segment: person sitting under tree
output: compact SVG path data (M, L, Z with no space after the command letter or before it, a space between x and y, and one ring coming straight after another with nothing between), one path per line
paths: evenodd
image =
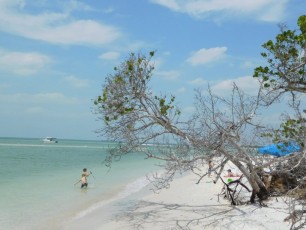
M234 180L233 179L233 178L230 177L240 177L243 175L241 174L237 174L239 173L235 174L230 170L232 169L228 169L227 172L226 176L225 174L224 177L228 177L227 181L228 183Z
M227 174L223 177L235 177L234 173L230 170L232 169L228 169L227 172Z

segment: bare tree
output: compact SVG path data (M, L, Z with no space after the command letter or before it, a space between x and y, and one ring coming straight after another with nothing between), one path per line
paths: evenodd
M272 193L283 194L284 191L294 199L290 200L292 215L296 217L292 223L292 228L305 225L305 192L306 188L305 167L305 121L305 110L301 109L302 101L297 94L306 92L305 84L306 48L306 16L301 16L298 21L301 34L281 27L281 33L276 38L276 43L270 40L262 46L269 52L261 54L267 61L269 66L256 68L254 75L260 82L257 96L247 96L234 83L230 97L221 97L213 93L210 87L204 91L198 88L195 92L195 112L188 118L183 119L180 111L175 102L175 95L155 95L149 87L149 83L154 71L154 65L150 62L155 52L150 52L148 57L144 55L131 53L129 57L120 65L114 69L115 72L106 78L101 95L95 100L96 112L105 124L98 132L105 137L121 143L118 148L110 149L106 162L110 166L112 162L133 151L139 151L147 157L161 160L165 172L161 175L153 175L153 182L157 189L169 186L176 173L191 171L199 175L199 183L206 174L198 170L206 164L206 160L218 156L222 156L220 163L214 168L219 171L216 181L221 173L226 162L230 161L241 171L251 187L252 193L250 200L253 204L257 196L260 200L264 200ZM257 112L261 105L271 105L283 95L289 92L292 97L290 105L295 111L295 116L287 114L284 122L279 129L270 131L267 136L272 137L275 142L282 141L288 142L292 140L298 141L302 147L301 152L292 154L279 158L258 158L254 149L248 147L256 145L262 136L264 127L256 122ZM272 171L271 176L288 180L293 177L292 183L288 184L283 192L277 191L272 185L275 181L266 181L262 171L268 166ZM151 148L146 144L155 144Z
M256 97L246 96L234 83L231 96L227 98L214 95L209 86L204 93L196 89L195 96L195 112L190 119L182 120L179 109L175 105L175 97L171 95L169 100L166 95L155 96L149 88L149 84L154 68L150 61L154 54L152 51L148 57L141 54L136 55L132 53L120 66L115 68L115 73L107 77L102 94L95 101L97 112L106 125L99 132L106 137L116 141L122 141L120 148L111 150L106 162L110 165L113 160L119 158L123 155L141 148L147 158L154 158L164 161L165 174L154 177L155 184L157 188L167 187L176 173L195 169L202 166L208 157L213 157L212 152L225 156L220 164L220 168L228 160L234 163L247 179L252 189L251 202L255 202L256 195L261 200L268 198L268 192L259 174L262 168L256 165L257 160L245 146L253 144L257 137L261 126L253 121L259 106L260 92ZM148 143L158 143L154 149L143 147Z

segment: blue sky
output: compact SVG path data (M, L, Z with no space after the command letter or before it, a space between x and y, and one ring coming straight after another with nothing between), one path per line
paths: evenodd
M113 0L109 1L95 0L0 0L0 137L28 137L41 138L48 136L71 139L101 139L94 131L103 125L92 112L92 99L99 95L105 77L113 72L113 68L125 59L131 51L146 53L152 50L157 50L154 61L156 69L152 82L152 88L156 93L165 92L175 94L183 113L191 113L192 103L195 88L204 87L209 83L216 93L227 94L233 81L249 93L256 92L256 84L251 76L255 67L264 63L259 53L263 51L261 45L269 39L273 39L279 31L278 23L285 23L290 29L294 29L299 16L306 13L306 0L137 0ZM269 113L270 119L280 116L279 112Z

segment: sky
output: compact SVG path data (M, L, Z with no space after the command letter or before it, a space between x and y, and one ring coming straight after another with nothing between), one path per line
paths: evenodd
M153 75L151 87L155 93L173 93L184 115L193 111L194 89L210 85L216 94L228 94L233 82L249 93L255 93L258 87L252 76L255 67L265 64L259 53L264 51L262 44L279 34L279 24L286 24L289 29L296 29L298 16L306 14L306 0L119 0L0 0L0 137L18 137L41 138L52 136L62 139L100 140L101 136L95 132L104 125L93 112L93 101L101 92L105 77L113 73L114 67L119 65L132 52L146 54L151 51L156 51L154 59L155 71ZM272 121L280 114L278 110L267 114Z

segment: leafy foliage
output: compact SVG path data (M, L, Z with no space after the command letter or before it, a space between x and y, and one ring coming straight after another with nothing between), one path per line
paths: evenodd
M132 142L136 140L146 139L147 134L150 129L160 127L169 122L170 117L172 119L180 114L179 109L175 107L175 96L168 98L165 96L154 96L149 87L149 83L153 75L154 67L151 60L154 56L155 52L151 51L148 56L131 53L125 61L118 66L114 68L114 73L107 77L101 93L94 102L98 112L106 126L103 132L107 138L119 138L123 140ZM153 137L147 137L149 139Z
M306 93L306 22L306 15L304 15L299 17L298 21L299 31L293 30L287 30L282 29L281 33L277 35L275 41L270 40L262 45L268 51L261 53L261 56L266 59L268 66L260 66L255 69L253 77L262 79L265 87L271 90L288 91L294 91Z
M114 68L115 73L109 76L106 80L107 84L103 88L102 95L98 96L94 103L97 107L98 105L102 111L105 111L104 118L105 123L108 124L113 121L117 120L121 117L127 115L131 113L137 109L141 109L140 99L144 93L147 89L147 84L150 80L154 67L149 64L150 59L148 59L144 56L141 55L137 56L133 53L131 53L127 61L123 62L120 66ZM154 56L154 52L150 52L150 58Z
M280 128L271 133L268 133L263 136L272 137L274 142L287 141L293 140L297 141L302 145L304 145L305 133L305 119L302 112L298 112L300 104L296 102L296 94L306 94L306 14L299 17L297 24L300 30L285 30L284 26L281 27L281 33L276 36L275 41L270 40L263 44L263 46L267 51L260 54L267 62L269 66L259 66L254 71L254 77L261 79L265 88L267 93L265 99L268 105L272 104L276 98L278 98L285 93L290 92L292 96L292 101L291 106L296 112L296 117L294 118L289 117L281 124Z
M305 123L306 125L306 119L304 118L301 118L297 119L289 119L284 122L280 125L280 128L274 131L274 135L270 135L273 137L273 141L277 143L278 142L286 140L288 141L293 140L297 141L303 147L305 147L304 144L305 139L306 135L306 128Z

